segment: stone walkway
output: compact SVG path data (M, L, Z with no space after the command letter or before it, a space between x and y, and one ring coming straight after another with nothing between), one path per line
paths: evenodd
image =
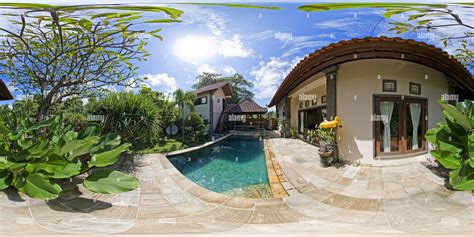
M455 234L472 235L474 223L473 192L453 192L444 187L444 180L434 175L420 163L415 163L386 167L358 167L352 166L321 168L317 154L317 148L299 140L276 138L266 142L288 181L283 184L289 196L271 199L253 199L234 197L212 192L195 184L178 172L164 155L148 155L136 158L140 164L135 173L141 180L140 188L128 193L116 195L93 194L81 189L82 196L68 200L44 202L17 195L9 191L0 193L0 234L156 234L197 233L246 234L273 233L364 234Z

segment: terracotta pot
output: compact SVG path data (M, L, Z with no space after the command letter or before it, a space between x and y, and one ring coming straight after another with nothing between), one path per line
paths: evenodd
M318 152L321 158L328 158L332 156L334 152L333 150L325 152L324 152L320 150Z

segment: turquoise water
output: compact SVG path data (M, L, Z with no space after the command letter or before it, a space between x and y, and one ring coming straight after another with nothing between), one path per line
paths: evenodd
M263 142L256 138L232 136L207 147L181 155L169 158L172 164L182 173L188 178L194 182L210 190L217 192L224 192L259 184L269 184L263 149Z

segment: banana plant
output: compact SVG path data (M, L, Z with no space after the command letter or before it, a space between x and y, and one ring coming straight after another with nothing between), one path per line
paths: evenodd
M48 200L57 198L61 194L62 189L59 183L83 174L88 174L83 183L84 187L93 192L107 194L125 192L136 189L139 185L138 178L108 168L102 169L96 169L96 167L104 167L114 164L122 153L128 150L130 143L121 144L121 137L112 133L100 136L99 124L92 123L78 131L74 131L72 125L65 124L59 115L35 124L31 123L29 119L25 118L19 119L12 113L7 116L3 116L0 120L0 190L12 187L32 198Z
M445 101L439 99L439 103L443 109L443 115L446 121L438 123L435 128L429 129L425 135L426 139L436 148L429 152L442 166L450 170L449 175L450 183L455 189L462 190L474 190L474 105L471 101L467 100L463 102L459 102L454 106L449 104Z

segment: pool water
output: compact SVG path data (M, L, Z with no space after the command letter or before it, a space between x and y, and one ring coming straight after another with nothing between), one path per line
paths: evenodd
M174 166L183 174L192 181L210 190L222 193L234 190L240 190L250 186L259 185L269 185L265 161L263 142L256 138L232 136L209 146L181 155L168 158Z

